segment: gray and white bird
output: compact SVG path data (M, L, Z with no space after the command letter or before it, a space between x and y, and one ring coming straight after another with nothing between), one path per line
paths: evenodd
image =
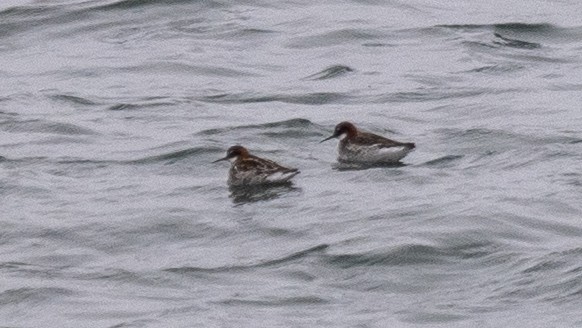
M231 161L231 166L227 182L231 186L250 186L272 184L279 184L286 183L296 175L300 173L298 169L285 167L273 161L255 156L250 154L246 148L239 145L228 148L226 157L217 160L212 163L227 160Z
M342 122L337 124L333 133L331 136L321 141L323 142L333 138L339 138L338 151L337 161L347 163L374 164L396 164L410 152L416 148L415 144L411 142L401 142L393 140L375 134L359 131L351 122Z

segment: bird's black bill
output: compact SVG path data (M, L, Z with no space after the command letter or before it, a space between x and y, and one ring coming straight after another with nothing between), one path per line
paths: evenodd
M335 135L333 135L320 141L320 143L322 143L328 140L335 138Z
M224 158L219 159L212 162L212 163L216 163L222 161L228 160L228 157L224 157Z

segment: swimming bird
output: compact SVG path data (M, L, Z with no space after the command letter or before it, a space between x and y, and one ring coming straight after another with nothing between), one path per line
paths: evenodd
M350 163L375 164L396 164L410 152L415 148L415 144L410 142L402 142L391 140L375 134L359 131L352 123L344 121L336 125L334 132L331 136L321 141L323 142L333 138L339 138L338 151L338 161Z
M245 186L271 184L279 184L287 182L296 175L301 172L297 169L284 167L273 161L255 156L250 154L246 148L240 145L236 145L229 148L225 157L217 160L212 163L227 160L231 161L231 167L229 172L228 183L231 186Z

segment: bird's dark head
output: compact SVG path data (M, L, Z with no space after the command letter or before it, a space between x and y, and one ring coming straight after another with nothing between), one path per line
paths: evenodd
M240 157L241 158L245 158L249 156L249 154L248 150L244 147L239 145L234 145L236 146L231 146L227 151L226 157L217 160L213 162L213 163L226 160L230 160L232 161L236 160Z
M333 138L339 138L352 137L356 135L357 133L357 129L352 123L345 121L336 125L333 134L329 137L321 141L322 142L326 141Z

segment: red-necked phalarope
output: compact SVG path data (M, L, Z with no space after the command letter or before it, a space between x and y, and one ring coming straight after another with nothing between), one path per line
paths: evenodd
M338 161L342 162L353 163L378 164L393 164L397 163L416 147L414 143L407 143L391 140L375 134L358 131L352 123L348 122L341 122L336 126L333 134L329 137L321 141L322 142L334 138L339 138L338 151Z
M272 161L254 156L249 153L247 149L238 145L230 147L227 151L227 155L223 158L215 161L213 163L225 160L231 161L231 166L227 183L231 186L242 186L268 184L278 184L287 182L296 175L301 172L297 169L284 167Z

